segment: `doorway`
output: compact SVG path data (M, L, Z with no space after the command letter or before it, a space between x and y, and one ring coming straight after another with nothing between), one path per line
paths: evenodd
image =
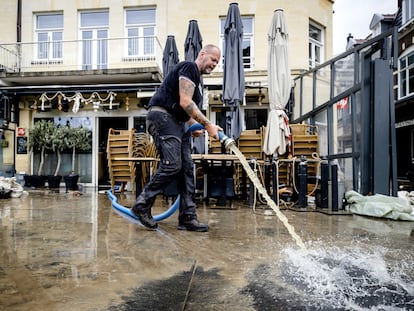
M119 130L129 130L128 121L128 117L99 117L98 120L98 133L99 137L98 146L98 187L110 187L110 179L108 167L106 148L107 148L107 142L109 129L111 128Z

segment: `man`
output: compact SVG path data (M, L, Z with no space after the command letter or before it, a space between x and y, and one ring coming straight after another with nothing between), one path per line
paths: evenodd
M206 45L200 52L195 62L184 61L176 65L165 78L160 87L150 101L146 122L148 131L153 137L160 156L160 163L157 171L137 198L132 211L144 226L153 229L157 228L157 224L151 213L151 208L157 196L174 178L178 178L178 182L180 194L179 219L178 229L202 232L208 231L208 225L198 222L196 208L193 198L195 189L193 171L193 162L191 156L191 135L198 137L202 134L202 130L186 133L185 126L197 122L203 125L210 136L218 140L218 131L223 131L220 127L210 122L199 109L197 103L202 99L202 92L199 88L201 75L211 73L217 65L221 56L219 48L214 45Z

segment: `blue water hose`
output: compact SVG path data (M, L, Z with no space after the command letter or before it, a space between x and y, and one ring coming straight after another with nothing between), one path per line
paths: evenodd
M131 221L139 223L139 220L131 210L131 209L122 205L117 202L117 198L110 189L108 192L108 197L111 201L112 206L120 213L126 218ZM177 196L175 202L171 205L169 209L162 213L157 215L153 216L154 220L158 222L167 218L174 214L177 209L179 208L180 204L180 196ZM198 130L205 129L200 123L194 123L187 129L187 133ZM223 132L219 132L219 139L221 143L228 141L233 141L227 137Z
M125 215L126 215L129 220L137 220L138 222L138 218L135 215L131 210L131 209L122 205L117 202L117 197L113 194L111 190L108 191L108 196L111 201L113 207L118 211ZM177 196L177 198L173 204L171 205L169 209L162 213L157 215L154 215L153 217L155 221L160 221L165 219L169 217L174 214L177 209L179 208L180 202L180 196Z

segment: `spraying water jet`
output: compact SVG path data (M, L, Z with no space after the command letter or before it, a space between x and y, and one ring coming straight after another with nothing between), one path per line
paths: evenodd
M287 218L280 210L278 206L272 199L269 195L266 190L261 183L257 176L251 168L247 160L241 152L237 147L234 140L225 135L223 132L219 132L219 140L223 145L227 149L233 152L238 158L248 176L255 186L259 192L264 198L269 206L275 212L277 216L282 222L296 243L301 249L305 250L306 248L301 238L297 235L293 226L289 223ZM203 125L196 123L190 126L188 130L191 131L203 129Z

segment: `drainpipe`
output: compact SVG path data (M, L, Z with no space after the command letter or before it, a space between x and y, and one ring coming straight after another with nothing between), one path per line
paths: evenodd
M22 32L21 28L22 24L22 0L18 0L17 5L17 22L16 27L17 55L18 59L17 60L18 71L20 72L21 68L21 48Z

